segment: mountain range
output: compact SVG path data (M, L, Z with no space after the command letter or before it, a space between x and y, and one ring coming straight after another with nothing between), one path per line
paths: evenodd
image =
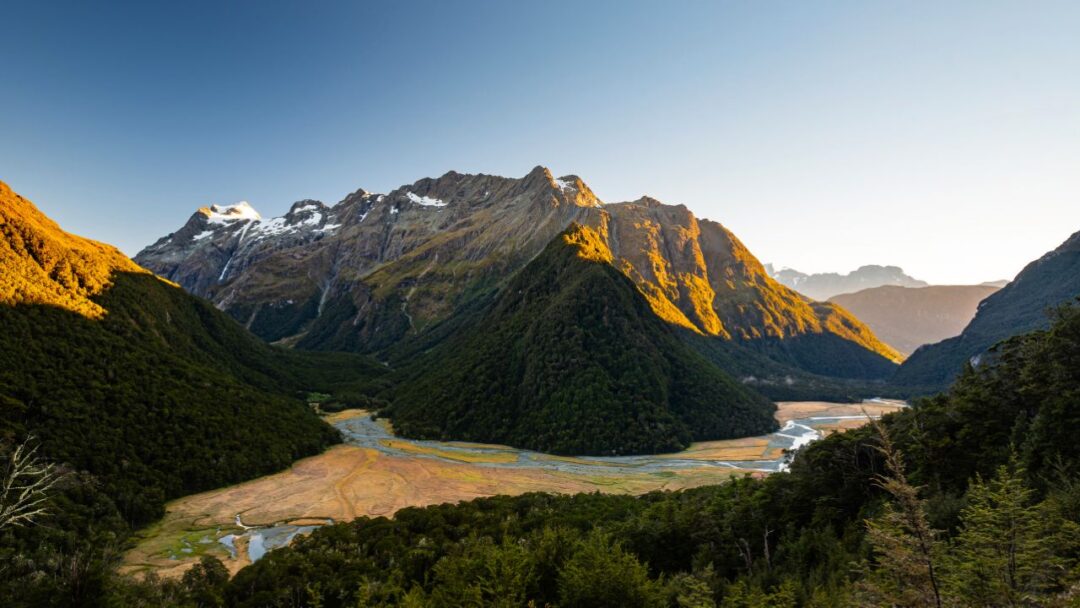
M998 290L997 286L983 285L939 285L923 287L907 287L886 285L834 296L828 300L844 307L864 322L884 341L906 356L922 345L933 343L958 335L974 317L981 301Z
M981 302L973 319L958 336L919 348L898 370L892 381L896 385L916 388L922 392L936 392L948 386L960 373L966 364L981 365L997 343L1019 334L1048 327L1052 321L1054 308L1074 301L1080 294L1080 232L1076 232L1057 248L1029 264L1007 285Z
M384 375L384 367L354 354L292 352L265 344L208 303L137 266L114 247L66 233L28 201L0 182L0 385L0 439L5 441L32 434L50 459L91 475L109 499L97 507L103 515L117 514L121 522L146 523L163 514L164 500L279 470L300 457L313 454L338 441L337 433L314 414L302 397L310 390L345 390L353 380ZM77 494L76 501L88 499L86 494Z
M810 391L849 396L879 392L932 393L961 373L953 389L882 420L935 504L970 498L969 480L996 475L1018 457L1038 484L1074 467L1080 455L1071 438L1078 319L1076 308L1046 314L1080 294L1080 232L1029 266L1011 283L985 298L960 336L920 348L896 370L897 353L839 303L815 301L771 279L764 266L723 226L650 198L604 205L574 176L556 179L540 168L519 179L449 174L383 195L355 193L335 207L304 200L283 217L265 220L248 204L201 208L183 228L140 253L139 260L170 275L159 278L110 246L69 234L0 182L0 441L34 437L46 457L71 475L51 498L57 513L46 526L4 530L4 555L13 555L0 591L25 606L48 605L62 588L74 606L109 595L107 605L163 605L166 593L199 604L261 605L292 597L352 606L378 592L392 605L408 593L450 598L450 573L476 571L476 555L538 581L541 567L558 574L559 585L530 583L539 597L563 597L567 575L613 561L633 566L657 591L670 574L670 595L692 589L686 578L701 558L724 569L715 592L733 598L729 584L765 562L797 579L809 554L821 555L839 590L849 586L850 564L866 557L866 516L880 507L884 450L869 428L833 435L799 453L789 474L737 481L702 490L642 497L587 495L557 499L540 495L402 511L392 520L363 518L325 527L293 548L277 549L232 580L219 562L205 558L176 584L115 576L115 549L138 527L161 517L166 500L276 471L340 440L308 403L321 391L347 406L374 406L405 436L499 442L561 454L622 454L679 450L696 440L760 435L777 427L768 397ZM835 298L867 312L901 305L916 320L922 307L972 306L977 289L886 286ZM948 508L942 529L966 530L968 511ZM762 540L761 557L747 562L747 529ZM615 542L587 531L600 523L621 535ZM203 290L214 303L187 293L175 280ZM1050 505L1050 528L1069 524ZM566 545L582 565L561 566ZM581 587L590 591L610 578L606 571ZM510 563L492 551L531 556ZM429 570L439 574L428 589L419 584ZM267 344L242 324L286 346ZM939 331L946 320L931 317L926 326ZM896 569L883 563L882 576L891 582ZM817 574L800 586L819 589Z
M819 300L828 300L834 296L841 294L852 293L870 288L888 285L907 287L923 287L929 285L924 281L918 280L906 274L901 268L896 266L864 265L847 274L833 273L821 273L807 274L791 268L776 268L771 264L767 264L766 268L769 274L780 283L809 297Z
M610 264L631 280L656 315L685 334L742 348L771 363L763 370L778 378L807 373L847 378L882 379L891 374L900 355L839 305L813 301L776 282L739 240L719 223L697 218L687 208L644 197L632 202L604 204L577 175L557 178L541 166L519 179L449 172L438 178L426 178L381 195L358 190L331 207L316 201L298 201L283 218L263 219L248 205L200 208L181 228L139 252L134 261L212 302L262 338L303 348L373 353L388 361L417 342L431 346L435 335L447 335L459 314L487 301L572 223L594 229L611 253Z

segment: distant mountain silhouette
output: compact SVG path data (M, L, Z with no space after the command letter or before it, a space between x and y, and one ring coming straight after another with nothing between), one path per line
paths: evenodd
M806 274L790 268L775 269L770 263L765 266L772 277L782 284L816 300L827 300L836 295L855 292L865 289L887 285L910 287L928 286L926 282L912 278L899 267L893 266L865 265L847 274L831 273Z
M905 355L909 355L920 346L936 342L958 335L974 316L980 301L997 291L998 287L979 285L908 287L887 285L832 297L829 301L841 305L868 325L878 337Z

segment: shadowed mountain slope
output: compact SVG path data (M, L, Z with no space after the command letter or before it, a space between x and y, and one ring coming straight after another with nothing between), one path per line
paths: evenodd
M408 436L493 442L563 454L617 454L676 451L696 440L756 435L774 429L773 404L736 382L679 340L671 327L653 314L639 290L612 265L613 257L603 238L593 229L575 225L559 236L505 286L479 321L403 368L388 414L398 431Z
M966 363L977 363L995 343L1016 335L1048 327L1050 323L1049 309L1070 301L1080 294L1080 232L1074 234L1057 248L1029 264L1005 287L988 297L981 303L975 316L959 336L919 348L898 370L893 380L895 384L932 391L941 390L959 375Z
M28 202L0 182L0 329L0 439L17 441L33 433L49 459L92 474L114 506L128 523L145 523L163 514L163 500L272 472L337 441L336 431L319 420L302 399L302 389L331 389L361 377L381 373L380 367L353 355L290 352L268 346L207 303L139 268L114 248L66 233Z

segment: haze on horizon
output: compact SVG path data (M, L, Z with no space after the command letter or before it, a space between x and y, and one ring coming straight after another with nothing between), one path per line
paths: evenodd
M1080 6L1065 2L788 3L784 4L607 2L509 6L496 2L285 5L258 3L97 6L59 2L6 6L0 60L7 91L0 99L0 177L72 232L118 245L129 255L180 226L198 206L248 200L266 217L283 214L296 199L315 198L331 204L357 188L381 192L450 170L520 176L537 164L580 176L608 203L646 195L687 207L732 229L761 260L807 272L847 272L864 264L893 264L930 283L975 283L1009 277L1080 229Z

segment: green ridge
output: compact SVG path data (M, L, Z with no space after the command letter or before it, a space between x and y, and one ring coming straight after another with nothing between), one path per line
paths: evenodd
M589 230L577 226L569 228L508 283L477 322L406 364L399 370L398 385L391 393L392 406L385 412L404 436L493 442L560 454L620 454L677 451L695 440L757 435L775 428L772 405L719 370L679 340L668 325L655 316L632 282L607 262L586 259L581 255L600 241L589 241ZM583 236L588 245L568 241Z

